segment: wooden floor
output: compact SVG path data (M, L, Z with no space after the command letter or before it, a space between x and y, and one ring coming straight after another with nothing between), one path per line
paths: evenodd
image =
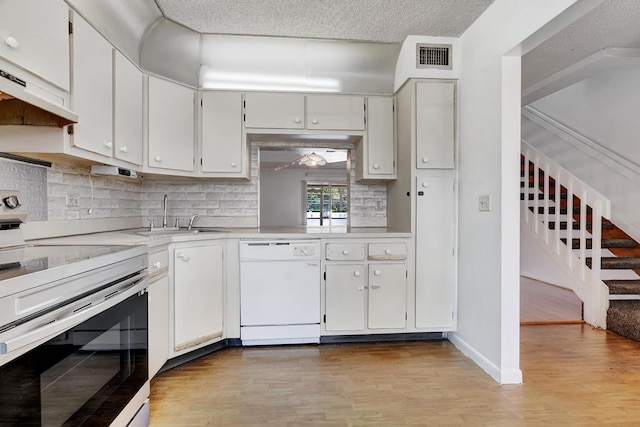
M501 386L446 341L432 342L242 348L226 349L159 375L151 382L151 426L403 426L601 426L605 425L640 426L640 343L630 341L602 330L594 330L587 325L521 326L521 364L525 384Z
M582 302L572 291L525 277L521 276L520 283L520 318L521 324L577 323L582 323Z

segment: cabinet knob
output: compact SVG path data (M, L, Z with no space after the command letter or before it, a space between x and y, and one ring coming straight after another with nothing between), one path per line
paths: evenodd
M425 182L424 182L421 184L423 188L427 188L429 187L429 183Z
M358 271L355 271L354 274L355 277L358 277L362 274Z
M386 249L385 252L386 255L391 255L392 252L391 249Z
M127 146L122 146L121 148L120 146L120 151L124 153L128 152L128 150Z
M16 49L17 48L19 44L16 38L12 36L8 36L5 40L5 44L14 49Z
M379 169L380 168L379 164L374 164L373 167L375 169Z
M312 123L314 124L318 124L319 123L318 119L314 119L316 118L312 119Z
M364 291L365 287L366 286L358 286L357 289L359 291Z
M153 263L153 267L156 268L156 269L161 267L161 262L159 261L157 261Z
M162 157L158 155L156 157L155 155L155 160L156 162L160 162L162 161Z
M237 163L235 162L231 162L230 166L231 164L231 168L232 166L233 168L237 167Z
M105 144L105 147L108 148L112 148L113 145L111 141L107 141Z
M343 255L347 255L349 254L349 250L345 249L342 251Z
M297 117L295 119L294 117L294 122L297 123L301 123L301 119Z
M373 289L377 289L381 288L381 285L375 284L374 284L369 288Z
M187 254L182 253L178 253L177 256L177 258L181 259L185 262L188 262L190 260L190 256Z
M375 276L379 276L381 275L381 271L379 270L375 270L374 273Z
M422 163L429 163L430 159L427 157L423 157L422 159Z

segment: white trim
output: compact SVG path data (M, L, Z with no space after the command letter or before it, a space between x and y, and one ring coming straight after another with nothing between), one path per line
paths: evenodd
M522 384L522 371L519 369L509 369L502 371L493 363L465 341L456 333L450 332L448 334L448 340L460 351L480 367L496 381L501 384Z

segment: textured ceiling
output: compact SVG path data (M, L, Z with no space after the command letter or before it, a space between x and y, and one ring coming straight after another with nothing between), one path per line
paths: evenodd
M494 0L292 0L155 0L165 17L200 33L332 39L400 43L409 35L456 37L461 35Z
M522 87L527 88L539 81L607 47L640 48L640 0L606 0L600 5L524 56L522 66L523 73L522 80Z

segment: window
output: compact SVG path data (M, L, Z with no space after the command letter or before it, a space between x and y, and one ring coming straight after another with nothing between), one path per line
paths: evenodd
M318 183L307 183L307 199L306 208L307 212L306 217L308 226L347 226L348 198L347 188L346 184Z

